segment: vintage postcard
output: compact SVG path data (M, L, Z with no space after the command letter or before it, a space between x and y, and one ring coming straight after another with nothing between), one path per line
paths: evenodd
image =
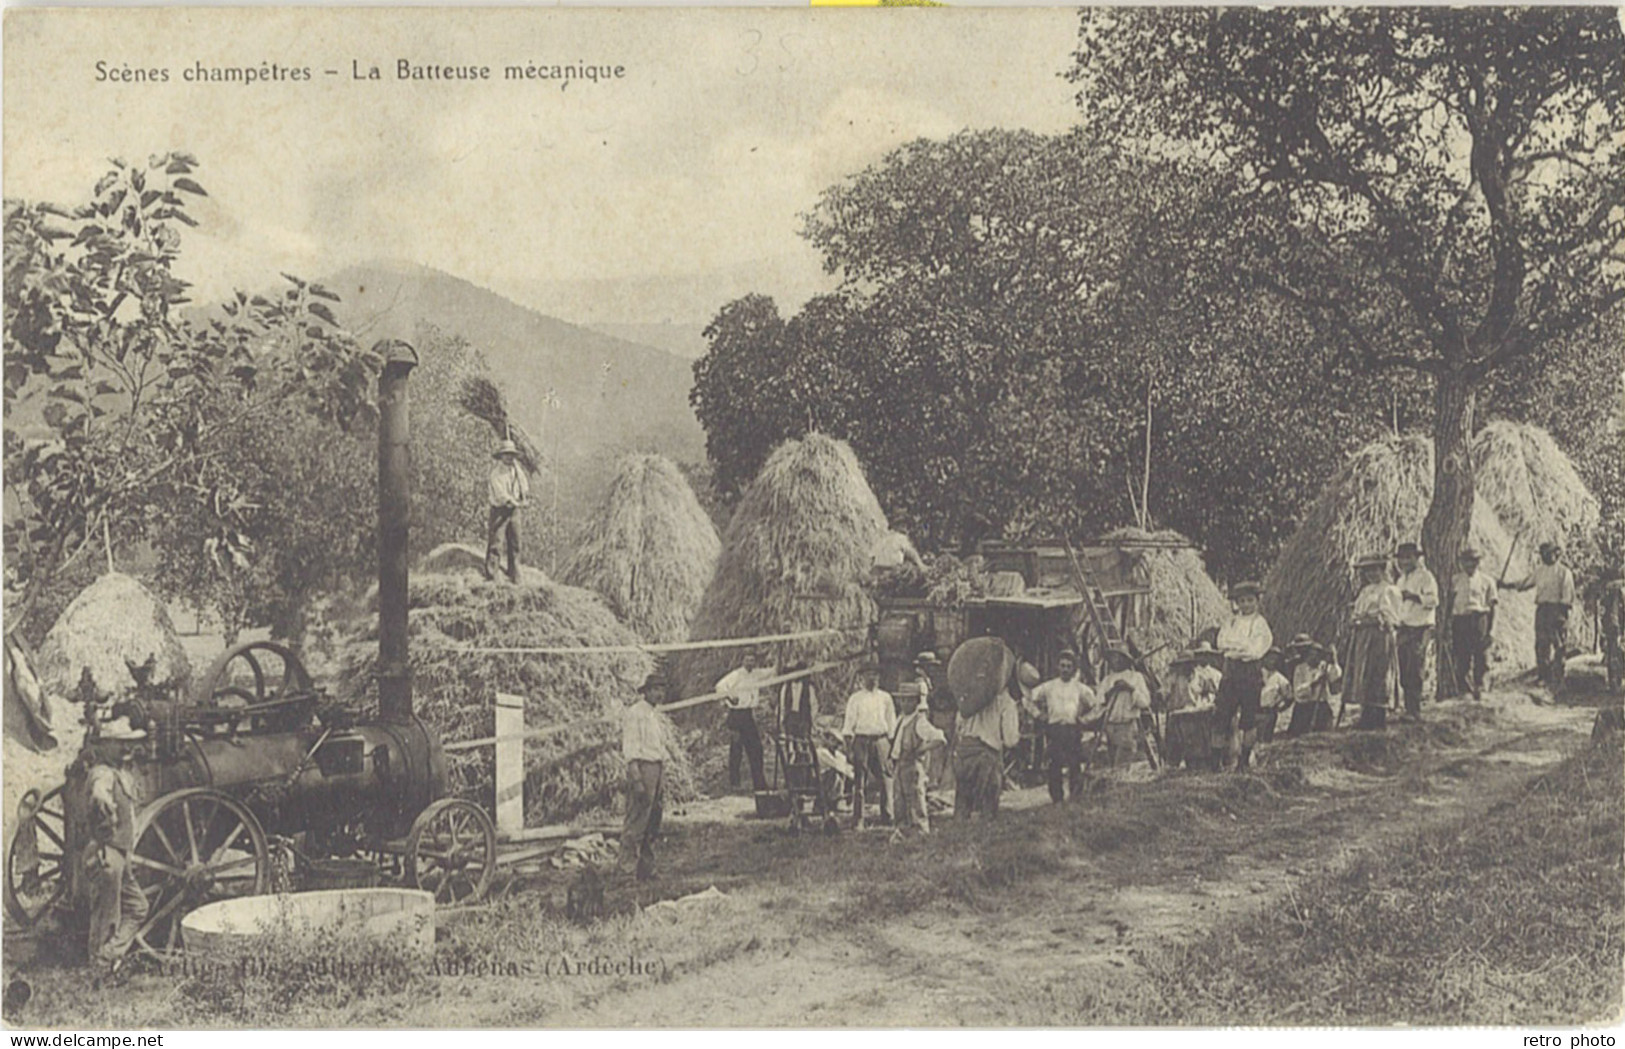
M327 9L10 9L4 20L4 1022L15 1030L695 1028L1513 1026L1611 1046L1625 968L1622 756L1625 594L1625 31L1614 7L1463 8Z

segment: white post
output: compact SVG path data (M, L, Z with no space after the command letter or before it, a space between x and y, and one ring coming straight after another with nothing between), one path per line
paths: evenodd
M524 829L524 741L520 736L524 732L523 697L498 692L495 699L495 752L494 756L495 790L495 824L499 837L511 837Z

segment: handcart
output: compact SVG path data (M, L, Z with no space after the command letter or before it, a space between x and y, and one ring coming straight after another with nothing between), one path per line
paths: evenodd
M818 747L810 737L795 735L780 735L775 738L777 765L782 780L791 833L798 833L809 829L818 821L827 834L838 830L836 818L836 804L841 776L829 761L821 760Z

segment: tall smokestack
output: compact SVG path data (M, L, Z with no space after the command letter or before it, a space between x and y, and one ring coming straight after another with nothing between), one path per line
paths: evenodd
M411 345L399 340L382 340L373 348L384 360L378 388L379 432L378 483L379 503L378 532L379 658L377 667L381 716L388 721L409 722L413 715L407 632L408 584L408 529L411 500L411 470L408 377L419 358Z

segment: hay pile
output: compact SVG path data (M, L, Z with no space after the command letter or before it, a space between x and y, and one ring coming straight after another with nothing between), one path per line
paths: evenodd
M539 472L542 460L540 451L531 437L511 416L506 407L505 400L500 390L492 380L483 376L469 376L464 379L458 389L458 403L467 413L489 424L497 440L509 439L514 442L522 468L533 477Z
M723 536L721 557L690 631L695 640L765 635L831 627L865 629L875 616L875 606L865 587L873 545L887 530L887 521L851 448L846 443L816 432L776 447L741 499ZM676 661L676 673L684 695L704 694L739 659L736 650L691 652ZM849 652L862 643L862 632L848 636L776 645L771 659L781 667L794 660L814 661ZM845 666L821 676L814 685L826 704L849 693L853 675Z
M57 747L41 752L28 739L12 735L9 726L4 743L4 789L0 793L1 814L8 840L18 801L28 788L47 790L63 782L66 767L78 754L85 734L81 711L73 702L83 670L88 668L103 697L120 697L134 684L125 660L139 665L155 655L154 684L185 689L191 682L191 666L164 605L134 577L113 571L102 576L73 599L46 635L33 664L51 719Z
M637 644L637 640L590 591L553 584L523 585L489 583L472 574L415 574L409 585L409 638L415 710L447 742L493 736L492 696L499 691L524 697L526 729L568 725L561 733L526 744L525 804L527 824L554 822L614 802L625 770L619 752L619 716L626 697L636 690L653 664L642 653L554 656L465 653L467 647L603 646ZM346 691L376 708L376 615L372 615L339 646ZM447 754L451 792L491 804L494 784L492 747ZM693 788L685 754L669 768L675 795Z
M659 455L632 455L621 458L605 498L595 512L562 576L567 584L598 592L623 623L646 642L672 642L684 640L714 571L721 544L710 519L676 465Z
M1150 588L1148 616L1128 629L1129 638L1141 653L1149 653L1147 661L1158 679L1166 682L1169 662L1194 638L1205 629L1223 624L1229 616L1230 606L1224 595L1208 575L1199 553L1193 548L1178 549L1149 549L1136 552L1148 569ZM1133 527L1115 530L1105 537L1108 542L1129 540L1184 544L1190 541L1173 530L1150 532Z
M1278 638L1304 631L1329 644L1341 636L1355 591L1351 561L1362 552L1392 550L1400 542L1419 539L1433 486L1433 446L1428 436L1413 434L1376 441L1357 451L1325 487L1265 580L1264 610ZM1565 455L1542 429L1510 423L1492 423L1475 437L1472 448L1477 492L1468 540L1481 551L1485 572L1512 581L1522 580L1535 560L1540 536L1572 536L1595 525L1597 505ZM1533 598L1529 592L1501 591L1489 661L1505 670L1524 669L1533 663ZM1453 566L1429 564L1436 576L1453 570Z

